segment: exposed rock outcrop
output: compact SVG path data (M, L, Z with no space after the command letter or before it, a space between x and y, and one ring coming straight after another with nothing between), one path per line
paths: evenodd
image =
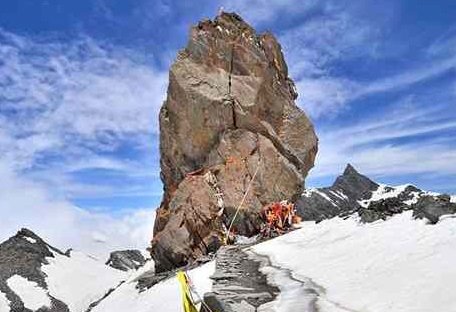
M449 195L443 194L444 195L432 196L424 196L419 199L416 204L413 205L414 215L415 217L420 219L425 218L434 224L438 222L440 217L445 215L454 214L456 213L456 203L452 203Z
M8 284L8 280L12 277L17 275L35 284L42 289L47 289L47 285L45 279L45 275L41 270L41 265L48 264L47 257L53 258L55 254L66 255L59 250L49 245L38 236L28 229L21 229L17 234L6 241L0 244L0 292L4 293L9 303L11 312L33 312L25 307L22 298L11 289ZM40 308L39 312L69 312L68 306L64 303L56 298L48 296L52 306Z
M337 216L337 215L346 214L359 210L361 208L360 201L369 199L374 191L378 189L379 185L360 173L352 166L348 163L342 175L338 177L331 187L327 187L315 189L306 190L296 204L297 213L305 220L312 220L319 221Z
M412 185L405 185L394 187L378 184L356 171L351 165L347 165L343 174L337 178L334 184L330 187L305 190L296 205L298 215L305 221L313 220L320 221L338 216L345 217L354 213L359 215L361 221L366 223L386 219L394 215L411 209L415 218L424 218L433 224L438 222L441 216L456 213L456 203L452 203L449 195L440 195L423 191Z
M57 312L90 311L119 287L125 280L130 275L110 267L95 257L78 251L68 251L64 253L46 242L36 234L27 229L21 229L17 234L0 244L0 312Z
M271 33L259 34L236 14L223 13L212 20L205 20L192 27L187 47L180 52L170 71L169 78L168 96L160 112L160 133L161 175L164 185L164 197L157 214L151 251L156 264L156 270L161 271L184 265L203 255L219 249L223 228L232 217L257 169L258 173L234 228L240 234L248 236L259 231L259 211L265 204L284 199L297 199L302 191L307 173L313 166L317 150L317 139L311 122L294 102L297 96L293 82L288 76L288 70L279 44Z
M110 256L106 264L116 269L124 271L135 270L143 266L146 262L146 260L142 254L139 250L123 250L121 251L115 251L110 253Z

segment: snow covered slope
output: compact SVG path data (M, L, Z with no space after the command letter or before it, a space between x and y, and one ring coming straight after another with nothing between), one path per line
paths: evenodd
M173 275L168 279L142 291L138 285L138 280L144 274L148 276L153 275L153 261L147 261L142 267L137 270L122 271L106 265L104 261L76 251L64 253L48 244L30 230L22 229L14 236L0 244L0 312L21 312L25 309L29 311L52 312L121 312L130 311L139 312L143 311L178 312L182 310L179 285ZM211 262L188 272L199 294L203 295L211 290L212 282L209 277L214 273L215 263Z
M312 222L303 222L301 229L253 247L253 252L270 257L273 265L291 271L293 278L304 283L319 295L314 297L319 311L368 311L372 312L397 311L427 312L432 311L456 311L456 299L451 290L456 288L456 267L453 262L456 257L456 217L444 217L438 224L430 225L422 220L413 220L411 210L396 215L387 220L366 224L359 223L355 217L344 220L338 217L318 223ZM292 308L285 308L279 297L276 303L276 311L293 312ZM273 276L271 278L280 284L281 279ZM288 285L281 285L280 289L286 289ZM264 272L272 272L266 268Z
M100 299L112 288L116 287L120 282L128 278L128 272L123 272L107 266L104 262L79 252L70 252L64 253L48 244L30 230L22 229L14 236L0 244L0 312L17 312L27 310L45 312L84 312L92 302Z
M127 311L142 312L149 312L153 311L166 312L182 312L182 301L179 286L176 278L172 277L142 292L137 288L136 278L141 274L132 277L118 288L109 296L98 304L91 312L123 312ZM213 274L215 267L215 262L210 262L188 272L189 276L198 292L202 297L204 293L211 291L212 282L209 277Z
M59 299L66 304L71 312L84 312L91 303L103 297L111 288L115 288L119 283L128 277L127 273L112 268L104 264L104 262L86 255L80 252L72 252L70 257L56 254L54 258L47 258L49 264L43 266L42 271L47 275L46 280L49 295Z

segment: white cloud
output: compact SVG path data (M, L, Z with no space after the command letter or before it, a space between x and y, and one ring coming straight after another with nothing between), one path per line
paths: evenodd
M447 31L442 34L428 47L427 52L430 57L434 57L443 56L450 54L456 55L456 26L452 26Z
M55 151L68 154L78 146L94 149L113 149L126 138L131 142L144 138L145 134L158 133L158 112L165 94L167 74L152 67L147 61L131 51L117 47L103 46L88 38L82 38L66 43L36 41L0 30L0 58L2 62L0 66L0 100L2 104L0 111L1 118L0 151L20 169L33 165L35 158L44 152ZM14 118L8 118L8 114L14 114Z
M19 36L0 29L0 174L2 181L0 192L0 241L12 235L21 227L27 227L62 249L73 247L104 256L111 250L123 248L145 248L149 243L152 233L155 207L130 210L126 207L116 214L111 211L95 213L76 206L68 200L78 196L88 197L149 195L154 192L149 185L115 185L108 179L101 184L79 181L71 174L94 169L100 169L121 173L126 177L137 176L142 172L150 170L151 174L156 174L157 167L145 168L146 155L151 152L152 136L158 133L158 111L164 98L167 81L167 73L156 69L143 57L129 50L96 42L89 38L81 38L63 42L49 41ZM125 143L135 149L135 155L127 157L116 154L116 150Z
M415 54L422 58L421 66L414 65L407 69L400 69L386 77L359 81L343 73L335 72L334 68L339 62L357 59L361 67L364 62L374 61L383 58L375 48L385 40L386 31L394 21L395 17L386 12L367 12L361 3L356 1L348 3L329 0L317 1L276 1L257 0L253 1L233 1L226 8L234 9L255 25L274 25L274 21L285 18L290 19L299 16L294 24L287 25L284 31L278 33L290 70L290 75L295 80L299 95L298 102L312 118L333 117L346 109L354 100L371 95L399 90L441 75L456 67L456 60L454 56L454 28L450 29L439 38L427 49L428 53ZM387 7L395 4L385 4L384 10L388 11ZM381 19L375 15L383 15L387 16ZM421 52L427 51L425 46Z
M385 78L362 83L341 77L336 77L326 76L310 78L304 77L297 81L297 88L300 95L298 99L299 103L312 117L317 118L325 116L333 116L338 114L349 106L350 102L363 97L381 93L390 92L408 87L414 84L434 78L456 68L456 58L450 57L446 59L430 61L426 66L409 70L402 73Z
M451 104L429 107L414 103L415 110L411 110L409 105L413 99L407 98L404 102L394 103L385 110L380 111L360 122L347 126L326 127L319 132L320 148L315 167L311 173L311 178L334 176L341 173L346 163L352 163L364 173L379 176L400 176L406 174L419 174L452 175L456 174L456 154L455 141L448 133L456 133L455 111L450 109Z
M52 194L72 199L81 196L85 198L107 198L111 196L157 196L151 182L145 186L144 177L158 179L158 169L151 161L154 157L153 143L158 132L158 112L164 98L167 81L167 72L156 69L148 59L130 50L98 42L86 37L63 42L28 38L4 31L0 28L0 161L22 178L26 171L27 179L46 184L47 189L53 189ZM109 179L90 183L76 180L74 173L87 172L93 169L120 173L130 182L120 186ZM118 149L126 147L130 150L135 149L127 156L117 153Z
M442 60L438 60L432 61L422 67L407 71L403 73L383 79L371 82L360 89L356 95L356 96L360 96L394 90L406 87L413 84L426 80L431 79L448 71L456 68L456 57L451 56Z
M353 94L359 87L358 85L351 81L343 79L327 78L303 78L296 83L299 94L298 100L300 105L305 108L306 113L315 118L322 116L335 115L345 108L346 103L353 98Z
M1 203L0 208L0 241L2 241L15 233L20 227L28 227L47 240L50 244L62 249L73 248L94 254L105 259L110 251L127 248L137 248L142 249L146 248L152 235L155 212L153 208L147 208L121 212L117 215L89 212L76 206L64 199L58 198L49 192L46 187L18 176L5 163L0 163L0 175L4 182L0 190Z

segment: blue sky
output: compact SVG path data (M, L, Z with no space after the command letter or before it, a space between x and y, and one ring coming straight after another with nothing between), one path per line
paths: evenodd
M307 181L308 186L329 185L348 162L378 181L391 184L412 183L424 189L456 194L456 14L456 1L426 1L339 1L243 0L225 1L191 1L17 0L0 3L0 173L4 186L0 192L0 239L23 225L36 228L53 239L57 239L59 230L71 228L72 237L58 240L62 244L74 244L97 251L102 243L114 237L118 246L144 244L144 238L150 236L153 210L160 202L162 186L159 177L157 113L166 94L167 71L178 50L185 46L190 25L204 18L213 18L221 6L227 11L236 11L261 32L270 29L279 39L300 95L298 105L312 118L320 139L320 150L316 164Z

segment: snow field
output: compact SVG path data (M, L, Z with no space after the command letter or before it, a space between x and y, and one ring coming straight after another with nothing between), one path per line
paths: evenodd
M173 277L157 284L151 288L140 293L136 286L134 278L125 283L121 286L113 293L92 310L92 312L122 312L126 311L145 312L155 311L166 312L182 312L183 310L180 289L176 278ZM190 278L198 292L202 296L212 288L212 282L209 277L215 272L215 262L212 261L188 272Z
M413 220L411 210L384 221L380 221L369 224L360 224L353 218L346 220L335 218L318 223L303 221L301 229L253 247L253 251L265 256L269 256L273 264L291 270L295 278L302 280L310 279L320 287L318 304L320 311L368 311L372 312L395 311L456 311L456 297L452 295L451 289L456 289L456 267L453 262L456 257L456 218L446 218L434 225L428 225L424 220Z
M69 257L54 253L55 258L47 258L49 264L42 267L42 271L47 275L46 281L49 293L54 297L64 302L68 305L71 312L84 312L91 303L101 298L112 288L116 287L120 282L128 277L128 273L114 269L95 259L80 252L73 251Z

